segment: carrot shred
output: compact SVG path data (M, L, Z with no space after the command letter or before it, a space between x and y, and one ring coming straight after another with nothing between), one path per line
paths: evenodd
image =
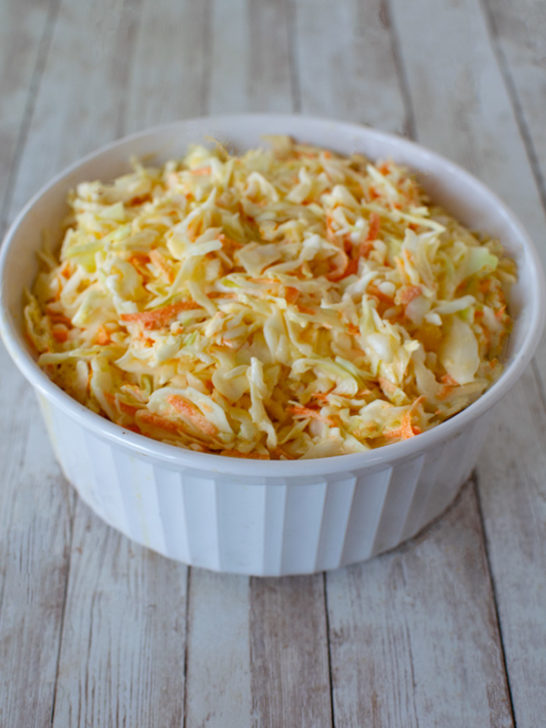
M125 203L130 206L134 206L139 205L152 200L152 195L148 193L143 195L133 197Z
M305 306L301 304L297 304L298 310L302 313L310 315L314 315L316 314L316 310L312 308Z
M63 343L67 341L68 337L68 329L62 324L55 324L52 328L52 334L56 341Z
M402 304L406 305L416 298L420 296L422 292L421 286L415 286L405 286L399 290L399 299Z
M300 294L299 290L288 285L285 289L285 298L287 302L291 304L296 302Z
M381 301L391 304L393 303L393 297L385 293L375 285L370 285L366 291L377 298Z
M198 304L192 301L179 301L154 310L134 313L124 313L119 316L122 321L130 323L134 322L142 324L145 329L156 329L167 325L180 312L184 310L191 310L199 308Z
M173 275L172 271L165 258L158 250L154 249L150 251L149 257L151 261L165 276L168 281L171 282L173 281Z
M401 419L401 423L400 427L384 433L384 437L388 439L393 439L398 437L403 440L413 437L417 434L422 433L419 427L413 425L412 420L412 412L408 409L403 415Z
M372 241L376 239L379 232L380 226L380 218L378 214L373 211L370 216L369 227L367 238L367 241Z
M136 412L135 417L137 423L141 422L146 425L152 427L176 434L179 434L180 430L179 425L175 422L145 409L140 409Z
M197 406L190 402L180 395L173 394L167 397L167 402L179 413L191 421L191 423L207 435L212 436L217 435L217 430L216 426L209 422L200 411Z
M96 336L96 340L99 345L106 345L110 343L111 339L108 331L102 325L98 330Z
M314 419L325 423L330 425L334 424L331 418L326 416L321 415L317 410L310 408L297 405L293 405L288 409L297 417L306 417Z
M210 175L212 171L211 166L205 166L200 168L194 169L191 170L192 174L199 176L205 176Z

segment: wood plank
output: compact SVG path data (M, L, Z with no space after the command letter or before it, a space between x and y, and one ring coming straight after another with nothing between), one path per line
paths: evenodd
M449 512L418 538L395 551L364 564L335 571L328 576L328 601L336 725L399 726L435 726L490 725L499 728L512 725L490 582L488 578L482 531L473 489L469 482Z
M293 4L294 26L294 62L301 109L305 113L355 121L398 133L407 133L411 124L404 107L403 88L397 74L397 59L393 49L390 31L390 19L387 3L376 0L366 3L355 0L333 3L328 0L297 0Z
M546 496L544 450L541 436L529 437L529 433L544 433L544 422L546 342L543 337L533 377L529 372L523 384L517 386L507 400L506 411L522 413L515 423L512 417L497 420L486 462L480 474L480 488L489 542L490 557L495 574L502 575L496 581L510 676L516 677L521 689L513 693L520 725L540 725L546 710L546 697L540 687L546 683L546 631L543 627L546 608L546 581L536 576L546 574L546 547L543 536L546 523ZM527 0L515 7L503 0L487 4L490 24L507 87L514 105L519 126L541 195L544 210L546 206L546 135L542 100L546 93L546 75L544 63L546 55L546 11L543 3ZM543 229L532 226L531 231L537 244L545 248ZM513 456L509 461L501 453L505 441L513 442ZM520 525L519 531L513 528L514 515Z
M250 652L253 725L275 728L280 725L295 728L331 726L332 721L329 678L327 625L324 610L324 590L322 576L315 576L251 579L250 608Z
M0 726L45 725L50 719L55 685L72 523L73 494L62 477L50 449L41 419L37 417L36 406L32 392L14 370L2 346L0 368L3 374L0 386L0 406L5 414L0 425L0 461L2 465L2 485L0 489Z
M292 110L289 58L289 28L285 4L280 2L251 2L247 0L213 0L212 9L210 44L210 79L206 106L209 113L220 113L254 111L288 112Z
M43 61L47 54L56 13L56 3L52 0L46 3L35 0L30 0L23 6L19 0L7 0L0 5L0 88L2 92L2 103L0 115L0 168L4 172L0 176L0 231L5 226L7 211L10 204L12 186L18 169L20 153L28 130L28 125L41 75Z
M542 0L524 0L516 5L508 0L496 0L492 2L484 0L484 4L507 88L513 103L520 128L541 194L543 206L546 206L546 127L544 123L544 105L543 101L546 96L546 74L545 70L546 52L546 9ZM542 241L537 235L537 242Z
M189 116L194 116L204 111L204 97L209 69L209 50L207 42L209 23L209 2L186 2L178 3L171 0L157 0L153 3L145 1L140 9L134 48L131 57L131 69L122 126L124 133Z
M189 584L190 593L188 619L186 706L186 727L191 728L205 725L209 728L236 728L241 725L248 725L252 711L251 694L249 627L249 581L248 577L212 573L201 569L192 569Z
M19 209L30 196L66 165L119 135L124 117L124 105L122 101L127 84L129 57L125 55L134 35L131 2L126 6L122 0L98 0L93 3L61 3L49 53L44 62L43 79L38 90L27 141L21 156L21 164L14 187L11 211Z
M49 447L41 420L36 417L36 404L28 386L16 371L4 348L0 344L0 406L4 415L0 424L0 461L2 465L2 482L0 490L0 725L45 725L50 719L57 670L58 648L64 603L73 496L60 474ZM11 204L12 192L41 74L41 64L47 55L55 17L55 3L27 2L24 7L19 2L5 2L0 7L0 87L3 101L0 119L0 166L3 171L0 181L0 227L4 226Z
M394 0L393 13L399 33L401 51L411 92L419 138L425 143L447 154L468 167L509 201L541 243L545 220L538 193L508 94L491 46L486 21L477 4L469 0L441 8L434 2L413 3L410 10L406 3ZM546 589L537 575L544 572L543 505L546 494L544 476L542 431L530 416L529 406L542 407L541 392L529 373L510 397L498 406L496 420L479 465L479 489L510 685L516 720L526 725L538 724L528 715L535 715L539 724L546 708L542 688L546 674L546 653L535 653L531 646L545 644L546 628L543 617L546 606ZM529 606L523 606L521 586L532 585ZM527 667L530 649L533 655L534 679L528 679ZM442 58L442 63L430 64L430 58ZM531 544L537 552L531 557L528 549ZM522 473L513 473L516 461ZM546 246L540 245L543 261Z
M74 536L53 725L78 727L116 725L162 727L183 726L186 580L186 568L133 543L103 523L79 500L74 528Z
M519 726L537 726L543 724L546 707L546 630L544 617L546 613L546 545L544 536L546 525L546 455L543 436L546 431L546 417L540 391L532 371L528 372L507 397L503 415L496 417L478 472L480 495L484 517L489 557L493 573L503 640L515 714Z

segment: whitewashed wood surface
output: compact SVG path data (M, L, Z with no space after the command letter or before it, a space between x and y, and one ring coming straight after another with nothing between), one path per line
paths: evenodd
M128 541L98 520L73 493L54 461L32 394L0 349L0 727L235 727L253 726L538 727L546 725L546 350L543 343L531 368L501 406L475 473L447 514L417 539L369 563L310 577L259 579L219 575L173 563ZM352 120L410 136L466 166L505 198L523 219L546 261L546 4L541 0L166 0L0 0L0 224L4 227L31 194L64 166L94 148L131 130L188 116L233 111L294 111Z

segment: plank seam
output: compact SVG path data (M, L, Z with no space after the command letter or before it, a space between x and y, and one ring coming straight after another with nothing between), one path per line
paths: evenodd
M289 68L292 108L295 113L301 113L301 93L299 73L299 68L296 51L296 36L297 34L295 9L290 0L284 0L285 14L287 25L288 47L288 64Z
M417 139L415 115L411 97L409 81L405 70L402 57L401 46L398 33L391 10L390 4L390 0L381 0L380 16L388 29L391 41L392 54L398 78L401 96L405 112L405 121L404 126L405 134L412 139Z
M490 549L485 522L479 486L479 479L477 470L474 470L470 477L475 495L483 543L490 586L493 596L494 611L501 652L502 664L505 676L511 716L514 727L517 727L514 704L506 656L506 652L502 627L498 605L498 597L496 585L490 557Z
M13 193L18 172L31 125L39 89L46 65L60 5L60 0L50 0L49 10L41 37L38 46L35 64L31 76L27 98L24 108L19 132L16 140L14 156L7 175L6 193L0 211L0 233L5 228L13 197Z
M120 74L122 88L128 88L131 73L132 61L134 56L136 43L136 34L138 27L138 22L137 17L141 17L142 0L124 0L121 17L122 21L121 25L123 34L127 38L129 52L125 54L121 54L123 61ZM126 131L127 102L129 94L121 94L115 127L115 137L120 138ZM123 43L119 42L117 47L123 47Z
M536 356L531 360L531 369L533 373L534 380L538 390L543 410L546 412L546 394L544 390L544 386L540 371L537 363Z
M202 62L203 70L202 70L200 106L200 112L203 116L208 113L211 86L212 72L212 65L211 67L213 37L212 32L212 9L211 0L205 0L204 5L204 18L202 34L202 48L211 50L203 53Z
M489 6L488 0L479 0L494 54L510 100L512 105L517 126L524 145L534 179L536 184L543 208L546 212L546 184L540 168L539 158L533 142L533 138L526 120L524 110L506 57L499 40L499 35L494 16Z
M331 724L334 728L336 724L335 719L334 696L334 690L332 670L331 645L330 642L330 625L328 604L327 573L323 571L323 584L324 606L326 633L327 653L328 665L329 687L331 715Z
M54 725L56 705L58 680L59 677L61 654L63 642L65 616L70 578L72 550L74 531L74 526L76 502L76 495L70 484L66 481L66 486L72 490L68 492L68 497L71 504L69 510L70 517L69 522L69 536L66 547L68 552L66 564L66 572L61 613L60 618L58 647L56 659L55 674L51 714L51 725Z
M187 724L187 693L188 675L189 653L189 640L190 604L191 580L192 567L187 566L186 587L185 612L185 632L184 655L184 669L183 673L184 677L183 700L183 719L182 728L186 728Z

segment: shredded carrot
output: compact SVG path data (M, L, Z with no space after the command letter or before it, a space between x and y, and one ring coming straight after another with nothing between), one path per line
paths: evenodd
M67 341L68 337L68 329L62 324L55 324L52 328L52 334L56 341L63 343Z
M297 405L293 405L288 409L297 417L305 417L314 419L323 422L327 424L332 425L333 423L332 419L329 417L321 415L317 410L310 408Z
M399 294L400 303L406 305L416 298L420 296L422 292L421 286L405 286L400 289Z
M185 399L180 395L173 394L167 397L167 402L179 413L191 421L192 424L207 435L212 436L217 434L217 427L207 420L197 407L197 406Z
M70 276L72 271L72 267L70 261L66 261L63 265L60 270L61 275L65 278L68 279Z
M393 303L393 297L390 295L385 293L380 289L376 286L372 284L368 287L367 291L372 295L379 299L381 301L391 304Z
M316 314L316 310L312 308L305 306L301 304L297 304L297 307L300 312L306 314L310 315L314 315Z
M142 324L145 329L156 329L167 325L180 312L184 310L191 310L199 308L198 304L192 301L179 301L154 310L134 313L124 313L119 316L122 321L130 323L134 322Z
M191 170L191 171L193 175L204 176L211 174L212 170L210 166L205 166L203 167Z
M378 377L378 382L382 390L387 394L394 394L397 389L396 385L388 379L382 377Z
M61 313L51 309L47 307L46 312L49 318L53 324L64 324L68 328L72 328L72 321L68 317Z
M401 423L400 427L384 433L384 437L387 439L399 438L403 440L413 437L421 432L420 428L412 424L412 412L408 409L403 415L401 419Z
M148 202L152 200L152 196L148 193L140 196L136 196L132 198L127 202L125 204L132 206L140 205L146 202Z
M288 285L285 289L285 298L287 303L291 304L296 302L300 294L299 290Z
M114 395L109 392L104 392L104 395L108 401L115 405L121 412L131 415L135 415L135 413L141 409L139 406L130 404L122 400L118 395Z
M109 333L104 326L100 326L98 330L96 336L96 342L100 345L105 345L109 344L111 340Z
M373 211L370 216L369 223L369 229L367 237L367 241L372 241L376 239L379 232L380 226L380 218L378 214Z
M136 412L135 417L136 421L153 428L157 428L174 434L179 434L180 430L179 424L173 421L144 409L140 409Z
M169 282L173 282L173 273L164 256L160 252L155 249L150 251L149 257L151 261L164 275Z

